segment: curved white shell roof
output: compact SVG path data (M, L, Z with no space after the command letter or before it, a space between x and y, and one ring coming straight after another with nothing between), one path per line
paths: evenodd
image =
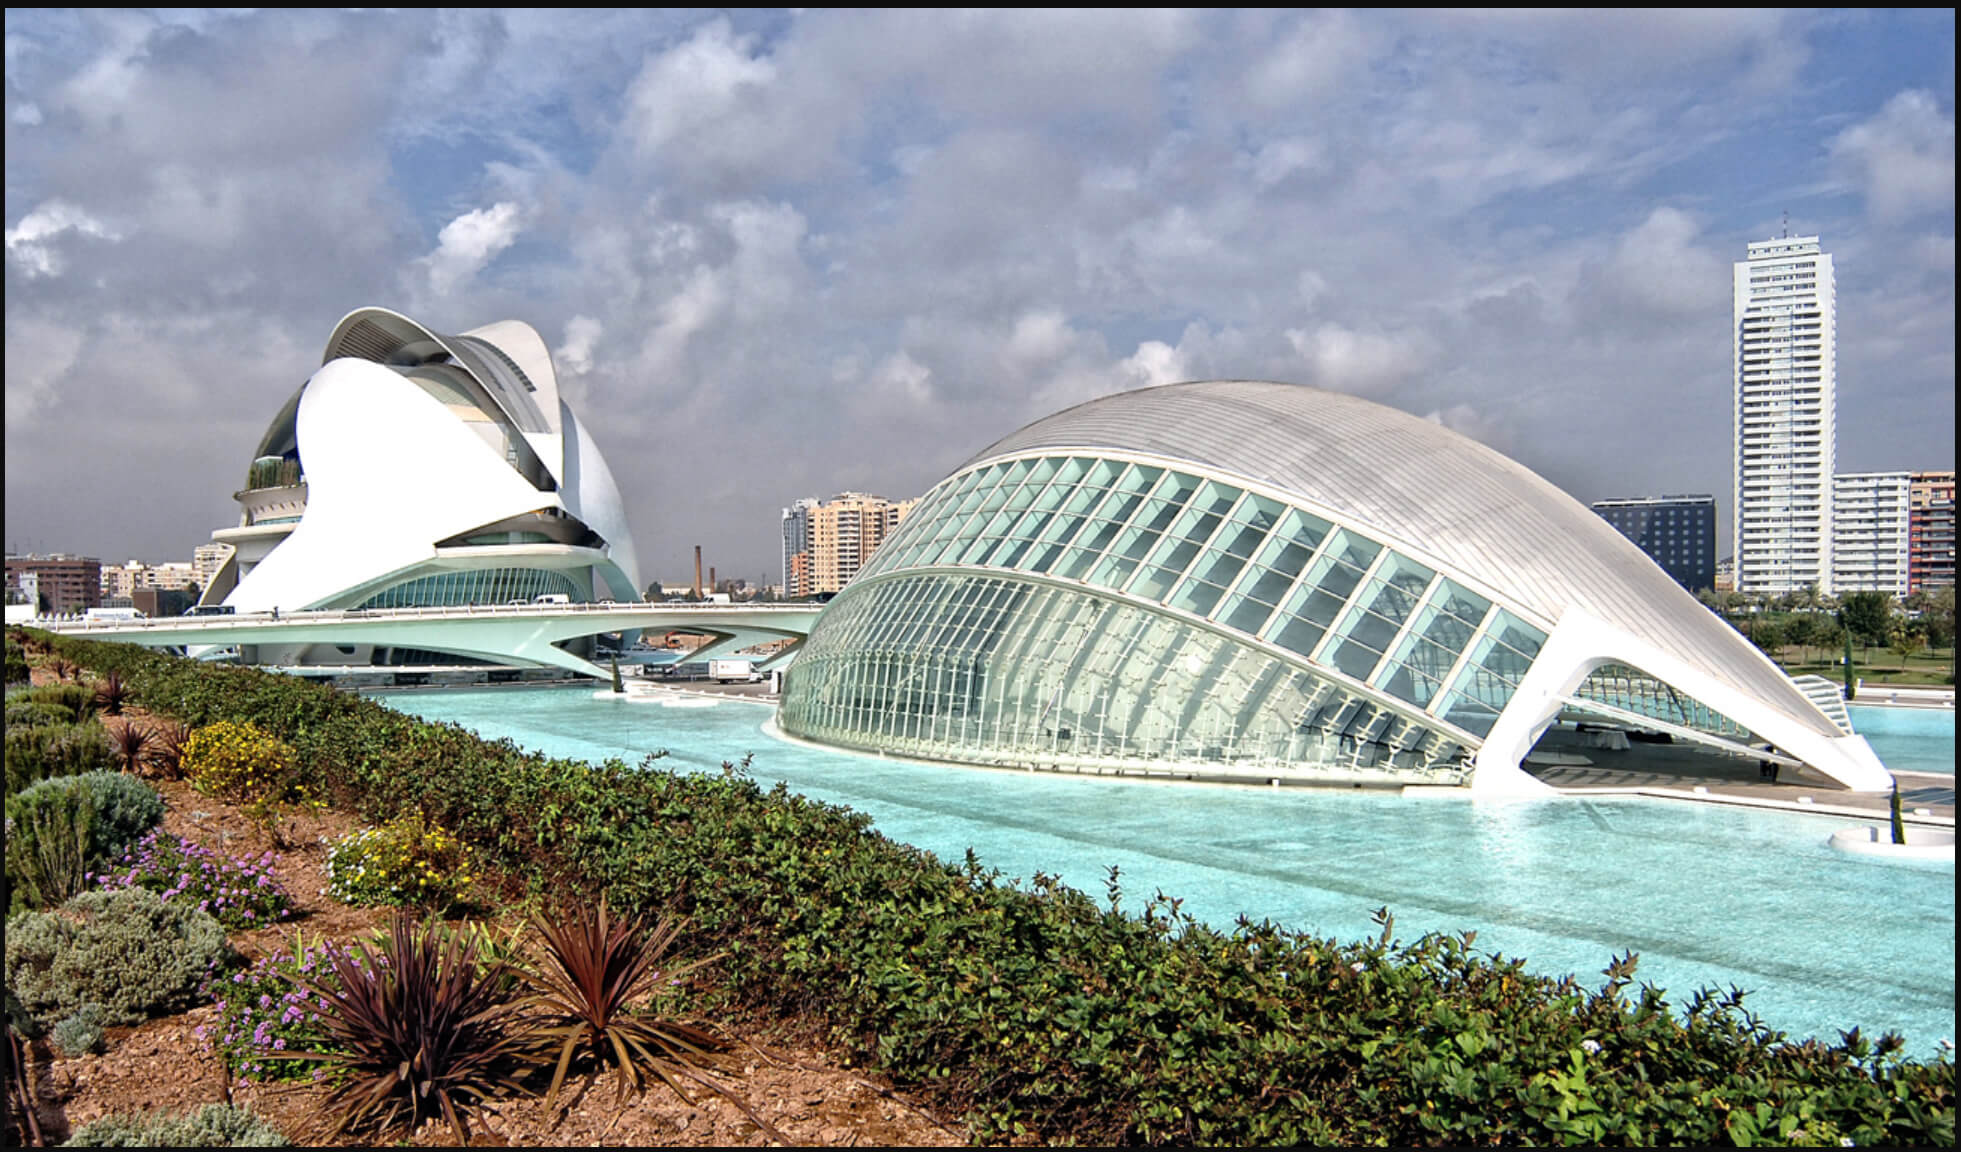
M1837 737L1835 727L1770 660L1672 580L1637 547L1584 505L1515 461L1441 425L1353 396L1287 383L1229 380L1168 385L1105 396L1037 421L981 451L955 474L990 459L1039 451L1129 452L1176 460L1266 486L1481 587L1549 632L1572 609L1641 639L1670 657L1767 704L1824 738Z
M547 347L533 328L517 321L503 321L456 336L442 336L395 312L374 308L352 311L335 326L320 367L276 416L260 448L261 453L297 450L307 479L307 504L301 523L244 578L225 601L243 609L309 607L434 558L440 542L483 525L555 508L585 524L606 541L606 562L595 567L607 587L593 590L598 598L636 599L639 580L636 555L620 490L596 445L561 398ZM498 416L522 437L549 478L536 487L451 412L398 370L438 361L452 362L480 386Z

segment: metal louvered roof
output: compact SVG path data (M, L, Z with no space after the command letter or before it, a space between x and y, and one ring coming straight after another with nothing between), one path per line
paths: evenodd
M1382 542L1476 582L1550 627L1570 608L1579 608L1831 734L1834 727L1769 659L1682 588L1637 547L1591 510L1517 462L1440 425L1361 398L1299 385L1262 381L1228 380L1165 385L1099 398L1030 424L979 453L958 471L1003 455L1069 450L1147 453L1260 483L1322 508Z

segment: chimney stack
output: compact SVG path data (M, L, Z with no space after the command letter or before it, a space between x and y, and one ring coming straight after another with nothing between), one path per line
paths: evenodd
M709 591L712 595L717 589L716 574L715 567L709 566Z
M694 596L699 599L702 593L702 575L701 546L697 544L694 548L695 570L694 574L693 591Z

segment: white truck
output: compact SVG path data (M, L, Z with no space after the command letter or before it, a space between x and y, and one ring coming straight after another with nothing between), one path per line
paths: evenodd
M709 678L718 683L725 684L733 682L759 682L762 678L751 659L711 659L708 663Z

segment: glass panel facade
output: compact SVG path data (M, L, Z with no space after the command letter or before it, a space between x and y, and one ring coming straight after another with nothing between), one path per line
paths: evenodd
M574 580L562 571L518 568L497 568L439 573L410 580L382 590L359 605L363 609L372 609L504 604L513 601L531 602L537 595L564 594L576 603L588 599Z
M1576 697L1595 701L1659 720L1713 734L1747 742L1755 740L1750 730L1668 685L1634 668L1611 663L1595 670L1574 693Z
M1303 729L1370 744L1370 725L1425 733L1419 718L1364 704L1372 691L1478 736L1486 734L1545 639L1543 633L1425 566L1352 529L1227 482L1149 464L1055 455L991 463L950 479L930 492L858 578L866 596L915 624L923 617L889 599L882 578L908 569L953 567L1081 582L1117 597L1164 606L1124 642L1139 646L1136 658L1111 667L1107 697L1097 704L1098 731L1119 732L1126 748L1173 723L1147 701L1193 679L1226 687L1250 724L1263 706L1245 703L1256 672L1212 672L1217 634L1196 620L1272 645L1348 687L1336 698L1301 695ZM1069 708L1069 692L1049 702L1040 693L1057 687L1033 671L1015 681L1040 713ZM821 626L797 664L814 668L829 646L830 627ZM848 588L825 620L871 610ZM942 644L947 638L880 632L879 642ZM1040 640L1017 633L1015 641L1042 667ZM1052 628L1062 638L1092 621L1073 618ZM1046 606L1053 589L1016 584ZM1164 653L1162 667L1137 665L1150 650ZM1261 690L1289 693L1291 673ZM880 664L877 685L900 674ZM1115 623L1095 623L1097 644ZM1128 622L1138 608L1108 609ZM1434 749L1419 759L1438 763Z
M826 613L788 677L778 723L790 734L848 747L977 763L1314 779L1456 782L1466 770L1464 747L1370 704L1363 695L1190 621L1089 592L980 573L921 573L900 576L840 597Z

